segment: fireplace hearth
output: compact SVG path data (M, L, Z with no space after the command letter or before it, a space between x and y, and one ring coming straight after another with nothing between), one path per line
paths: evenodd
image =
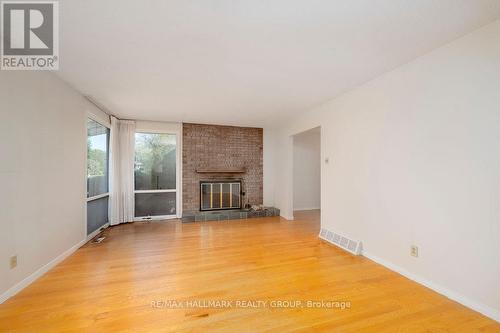
M236 220L244 221L249 219L265 217L273 217L280 216L280 210L276 208L272 207L262 207L258 210L252 209L219 210L213 211L196 211L184 212L181 221L184 223L197 222L220 221L238 221Z

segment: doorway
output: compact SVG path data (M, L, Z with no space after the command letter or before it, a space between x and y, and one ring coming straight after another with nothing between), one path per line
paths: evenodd
M299 133L293 136L293 210L294 218L304 220L319 221L320 217L321 203L321 128L318 127Z

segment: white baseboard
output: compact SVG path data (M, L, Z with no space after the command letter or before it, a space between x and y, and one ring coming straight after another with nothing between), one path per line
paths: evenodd
M91 240L92 239L100 233L104 229L108 228L110 225L109 221L108 223L107 223L100 227L89 235L87 237L87 241Z
M294 211L301 211L316 210L320 210L320 207L305 207L295 208L294 206Z
M143 218L134 218L133 221L127 223L139 222L143 222L162 221L167 220L178 219L177 215L171 215L167 216L155 216L147 218L141 217Z
M33 282L39 278L47 272L65 259L73 253L87 242L87 239L84 239L49 262L24 279L7 290L7 291L0 295L0 304L1 304L25 288Z
M454 291L439 285L427 279L412 273L392 263L363 250L362 255L371 260L416 282L442 295L490 318L500 323L500 311L488 306L472 300Z
M287 215L280 213L280 216L285 219L288 220L292 221L293 219L294 221L294 216Z

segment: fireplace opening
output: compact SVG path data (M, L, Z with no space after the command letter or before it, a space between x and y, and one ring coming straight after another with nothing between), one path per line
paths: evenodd
M200 211L216 210L241 209L242 203L241 197L242 193L240 180L226 180L222 181L200 181Z

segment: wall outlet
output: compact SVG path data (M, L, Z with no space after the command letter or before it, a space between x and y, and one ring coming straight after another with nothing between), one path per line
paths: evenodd
M410 251L411 256L416 257L418 257L418 247L414 245L412 245Z
M10 257L10 269L13 269L17 267L17 255Z

